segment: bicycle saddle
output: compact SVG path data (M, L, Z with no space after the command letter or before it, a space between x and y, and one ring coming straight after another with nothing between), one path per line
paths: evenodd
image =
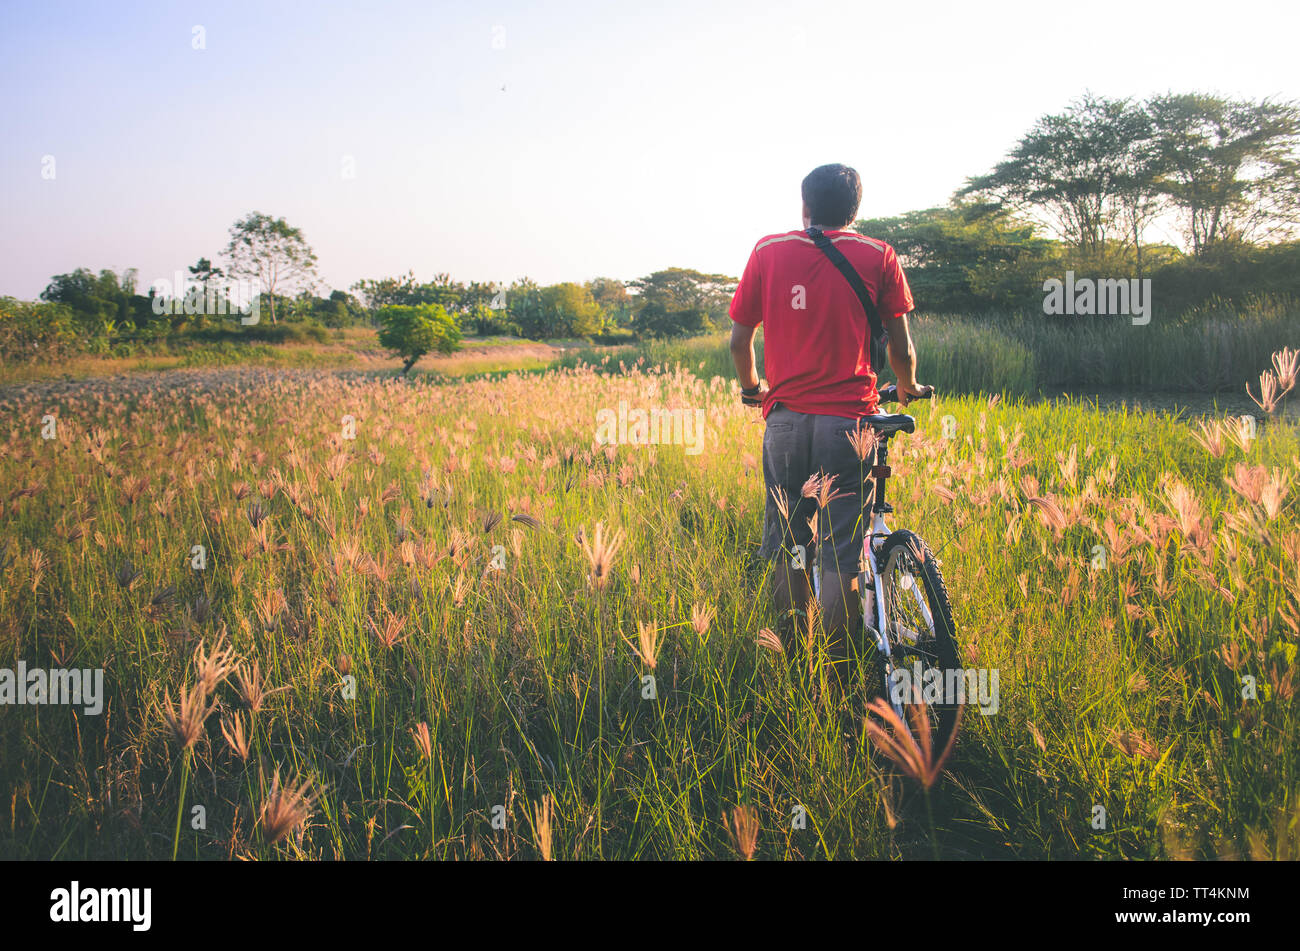
M862 417L863 421L883 436L890 436L901 432L910 434L915 431L916 425L914 417L906 414L878 414Z

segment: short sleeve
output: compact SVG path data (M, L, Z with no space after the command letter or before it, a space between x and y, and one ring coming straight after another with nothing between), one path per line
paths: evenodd
M750 327L756 327L763 321L760 267L756 249L751 253L743 274L732 299L729 310L730 317L733 322Z
M914 309L914 303L910 287L893 248L887 245L882 267L882 277L876 301L878 312L884 320L892 319L910 312Z

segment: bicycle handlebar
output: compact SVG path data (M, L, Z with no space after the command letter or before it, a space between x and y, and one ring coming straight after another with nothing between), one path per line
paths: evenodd
M898 402L897 388L895 384L888 384L878 390L878 403ZM759 396L747 396L742 393L741 400L744 405L751 406L761 406L763 401ZM932 398L935 392L933 388L928 393L918 396L912 396L911 400L927 400Z
M897 386L894 384L889 384L878 390L878 401L881 403L894 402L898 402ZM930 392L919 396L911 396L911 401L931 399L934 394L933 387Z

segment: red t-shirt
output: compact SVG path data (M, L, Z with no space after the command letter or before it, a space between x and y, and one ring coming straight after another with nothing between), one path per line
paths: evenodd
M870 365L869 322L850 283L802 230L766 236L755 245L729 308L732 321L752 328L764 323L764 370L770 388L762 407L764 419L777 402L797 412L855 418L874 413L878 402L875 368ZM886 329L892 319L914 310L913 297L894 250L888 244L850 231L824 231L855 268L868 289Z

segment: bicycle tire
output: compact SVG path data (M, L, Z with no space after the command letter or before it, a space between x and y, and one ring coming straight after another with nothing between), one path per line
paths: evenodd
M894 599L891 595L895 587L902 589L903 585L892 580L901 570L920 580L933 622L933 630L929 637L923 635L914 646L891 634L894 657L887 659L877 656L880 675L887 691L891 686L891 674L900 660L912 667L917 659L922 662L922 670L931 667L937 668L946 683L946 670L960 669L955 630L947 588L937 561L926 543L916 533L906 530L896 530L887 537L876 555L886 600L886 612L892 612ZM958 720L959 704L942 702L930 705L933 747L937 753L946 747ZM897 619L891 613L886 619L892 626ZM907 596L915 606L915 596L908 592Z

